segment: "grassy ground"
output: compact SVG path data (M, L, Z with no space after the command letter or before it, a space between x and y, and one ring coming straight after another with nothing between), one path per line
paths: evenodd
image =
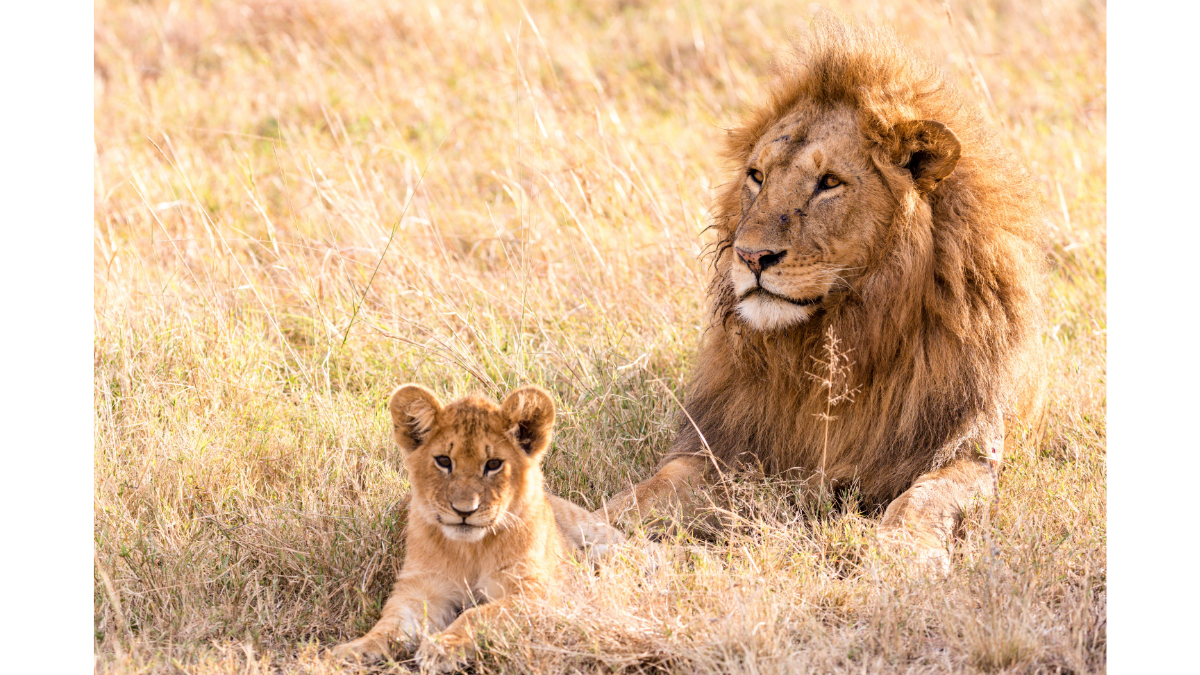
M561 405L557 438L545 469L552 490L590 506L648 473L671 439L674 413L702 327L706 206L725 173L715 154L725 125L761 90L773 58L819 7L773 0L676 3L649 0L416 2L97 0L95 12L95 652L97 672L338 672L320 651L371 626L401 560L403 513L394 507L408 488L387 433L385 398L397 382L420 381L448 398L477 390L493 397L527 381L548 387ZM581 570L562 605L527 608L525 624L493 626L478 672L643 671L740 672L1097 672L1106 663L1105 292L1105 4L1089 0L848 1L825 8L889 24L936 60L982 107L1037 176L1052 235L1048 345L1054 364L1050 435L1021 445L1001 479L1000 508L969 527L947 580L906 579L874 556L873 521L847 512L803 519L793 506L794 485L748 481L740 502L746 521L719 545L681 539L650 547L642 539L595 574Z

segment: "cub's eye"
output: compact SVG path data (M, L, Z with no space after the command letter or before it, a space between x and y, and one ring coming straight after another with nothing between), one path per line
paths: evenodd
M830 189L842 184L842 182L837 177L830 174L824 174L819 181L819 189Z
M437 465L443 468L450 469L452 464L451 458L444 456L438 456L434 458Z
M764 174L760 170L754 169L750 169L748 173L749 178L755 183L761 185L764 179Z
M487 472L493 472L499 469L503 462L499 459L494 458L485 463L485 468Z

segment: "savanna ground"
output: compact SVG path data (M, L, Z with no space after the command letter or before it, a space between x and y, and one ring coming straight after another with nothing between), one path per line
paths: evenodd
M94 247L95 295L95 651L97 672L337 672L355 669L327 660L322 649L364 632L375 620L402 557L404 476L388 432L385 397L398 382L423 382L448 399L474 390L495 397L524 382L545 385L559 401L558 437L545 466L549 488L590 507L648 473L668 444L704 319L706 212L714 187L729 176L716 154L723 129L762 88L775 58L821 7L773 0L693 3L555 0L447 2L290 0L97 2L95 6ZM561 604L527 607L521 624L491 627L477 672L1098 672L1106 665L1105 351L1106 6L1093 0L849 1L823 4L837 15L888 24L941 65L987 114L1037 178L1051 236L1047 345L1053 360L1049 433L1019 444L1000 480L999 509L976 513L946 579L906 577L876 555L873 520L846 508L823 513L797 484L748 480L740 486L740 525L713 542L677 538L652 546L641 537L595 572L580 568Z

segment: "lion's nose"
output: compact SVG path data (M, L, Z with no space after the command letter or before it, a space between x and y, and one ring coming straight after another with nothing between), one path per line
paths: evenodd
M774 251L766 249L751 252L736 246L735 248L737 255L748 268L757 275L768 268L780 262L786 255L787 251Z

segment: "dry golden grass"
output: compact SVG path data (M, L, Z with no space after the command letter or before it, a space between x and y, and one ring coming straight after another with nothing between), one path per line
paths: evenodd
M590 506L648 473L671 439L676 404L702 329L707 205L724 169L716 159L722 126L761 90L774 55L805 29L817 7L773 0L679 4L639 0L422 3L405 1L265 0L195 2L97 0L95 12L95 652L98 672L340 672L321 650L371 626L402 556L404 478L387 434L385 395L397 382L420 381L448 399L473 390L496 396L518 384L541 383L561 402L557 441L545 464L553 491ZM1052 232L1051 307L1046 341L1054 361L1050 436L1022 445L1002 476L999 510L979 514L956 549L952 574L944 580L905 577L876 557L870 518L814 507L800 485L745 479L737 484L740 525L717 543L638 540L594 574L581 570L563 605L528 608L523 626L493 625L478 672L1097 672L1106 664L1105 342L1106 6L1092 0L930 1L849 0L824 5L841 16L888 23L942 66L983 108L1038 177Z

